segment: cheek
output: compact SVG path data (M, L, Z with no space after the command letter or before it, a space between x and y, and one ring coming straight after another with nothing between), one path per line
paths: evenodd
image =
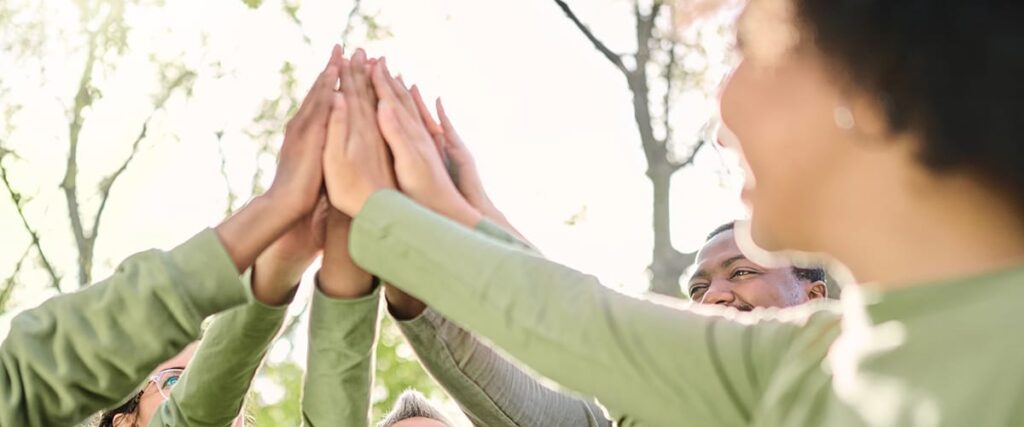
M779 307L783 305L783 299L777 287L772 285L766 281L761 279L747 281L743 286L733 290L749 303L757 307Z
M147 392L139 402L139 420L138 425L148 425L150 420L152 419L155 413L159 408L160 405L163 401L163 397L158 393L152 392L150 388L150 392Z
M745 194L753 210L752 222L755 241L767 249L782 249L788 246L786 236L792 234L792 228L805 221L800 203L793 203L794 200L805 200L810 187L817 185L830 157L829 134L834 127L831 116L835 98L826 86L820 85L821 79L816 69L797 60L786 60L770 68L758 67L749 61L742 63L732 75L721 95L721 109L723 122L735 137L735 145L742 153L751 174Z

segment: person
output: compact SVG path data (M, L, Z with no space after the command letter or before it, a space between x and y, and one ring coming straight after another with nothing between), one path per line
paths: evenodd
M376 427L451 427L454 425L439 410L430 404L423 395L415 391L409 390L400 395L391 411L378 423Z
M764 249L832 254L863 284L845 289L842 306L814 303L788 309L766 308L747 313L706 305L666 307L609 292L594 278L471 231L483 218L455 189L404 85L391 77L385 66L374 74L380 128L394 156L395 177L404 195L380 184L374 161L346 142L328 144L324 178L332 205L354 217L349 243L355 264L419 299L448 318L485 337L542 374L578 392L598 397L619 425L871 425L875 426L1014 425L1024 419L1022 347L1006 327L1024 319L1015 305L1024 294L1024 171L1020 167L1021 83L1024 6L992 1L967 2L760 0L747 3L739 22L738 40L744 57L722 91L723 139L740 149L751 172L745 197L752 207L751 237ZM328 128L344 125L333 116Z
M243 278L252 281L254 289L269 289L275 293L271 299L275 306L254 301L218 315L199 344L191 344L180 354L160 365L142 390L121 406L102 415L98 426L203 426L244 425L243 405L253 378L278 331L303 273L322 252L324 261L316 276L309 326L309 346L306 379L303 384L302 413L304 425L367 425L369 421L370 389L372 383L374 344L378 329L379 292L371 276L354 265L347 254L347 237L350 219L332 208L322 197L313 212L290 229L259 256L254 267ZM352 84L365 84L369 81L362 67L366 54L360 50L355 55L355 70L336 48L332 55L332 64L337 67L342 89L352 92ZM371 122L355 122L356 126L376 126Z
M255 300L218 314L205 332L202 340L189 345L181 353L159 365L141 390L120 406L102 413L96 423L97 427L144 426L246 426L244 410L245 399L253 379L282 324L303 273L322 249L329 206L323 198L312 214L296 224L258 256L253 267L243 275L243 282L252 283L253 289L267 289L268 303Z
M33 426L74 425L102 409L121 402L158 366L195 341L204 318L254 300L273 305L271 289L247 286L238 278L273 241L312 212L322 189L322 158L326 125L338 72L334 60L341 57L337 47L286 130L275 178L269 189L215 228L205 230L170 251L153 250L134 255L123 262L110 277L79 292L58 296L16 316L0 349L0 425Z
M458 403L474 425L499 426L586 426L611 425L600 406L592 401L551 389L522 370L468 332L394 287L387 289L388 309L424 367ZM824 269L791 267L769 268L754 263L741 254L733 235L734 221L714 228L696 257L697 268L689 280L688 293L693 301L706 304L722 304L744 311L759 307L788 307L821 298L838 296L838 291L829 292ZM439 141L441 156L448 159L448 167L459 191L473 207L485 216L475 229L483 235L528 248L533 248L498 210L484 189L471 154L452 124L440 100L436 104L439 121L434 121L414 84L409 90L425 125L435 142Z

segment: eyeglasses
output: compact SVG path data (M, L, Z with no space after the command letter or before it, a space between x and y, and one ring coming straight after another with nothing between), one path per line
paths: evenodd
M149 378L150 382L156 385L157 390L161 395L165 399L169 398L172 389L178 382L184 371L182 368L168 368L158 372Z

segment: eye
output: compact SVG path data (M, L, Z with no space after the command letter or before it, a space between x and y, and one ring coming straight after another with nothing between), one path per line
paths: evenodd
M703 295L706 291L709 285L703 284L695 284L690 286L690 296L692 300L700 300Z
M178 375L173 375L166 378L161 386L161 388L165 389L166 390L171 388L175 385L176 385L179 380L180 376Z
M753 270L744 269L740 269L733 272L733 273L730 278L732 279L749 276L758 274L758 272Z

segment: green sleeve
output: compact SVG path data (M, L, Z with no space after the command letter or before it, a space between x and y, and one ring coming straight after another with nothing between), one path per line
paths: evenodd
M424 313L414 319L397 321L398 326L425 368L459 405L474 425L492 427L573 426L588 427L611 426L601 408L594 402L549 388L481 341L477 337L428 308ZM532 248L493 222L483 219L475 229L484 235L531 250Z
M250 289L241 282L235 266L213 230L206 230L171 251L148 251L133 256L124 261L112 276L81 291L52 298L36 308L18 315L12 322L10 332L0 348L0 426L40 426L73 425L100 410L122 401L133 392L154 368L196 339L203 318L251 300Z
M373 382L374 357L379 323L380 291L378 286L369 296L353 299L333 299L322 293L317 285L311 306L306 376L303 388L302 405L304 426L367 426L370 421L370 394Z
M165 401L150 422L148 426L196 426L229 427L241 412L252 381L267 351L283 322L288 306L270 306L257 301L253 301L248 304L234 308L216 316L213 322L206 331L198 349L183 375L173 390L169 399Z
M361 267L417 297L445 317L490 340L538 372L575 391L599 398L619 424L642 423L649 425L678 425L681 419L692 425L747 425L759 401L765 382L801 328L799 323L810 315L794 316L792 310L743 313L716 307L670 307L626 296L604 287L595 278L474 232L429 211L394 191L379 191L372 196L354 220L350 242L352 257Z

